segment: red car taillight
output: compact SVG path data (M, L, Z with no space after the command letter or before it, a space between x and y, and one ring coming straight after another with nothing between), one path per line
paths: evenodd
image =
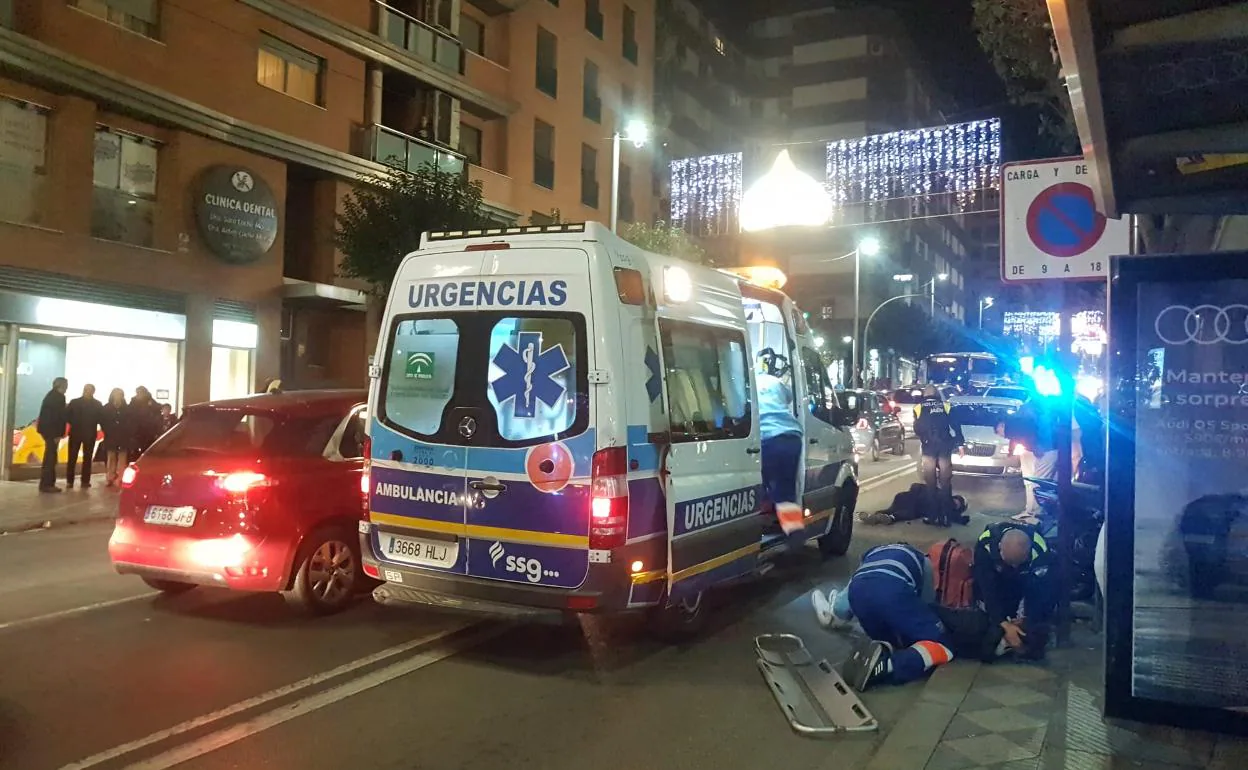
M138 474L138 470L135 464L129 464L123 471L121 475L120 484L123 489L132 487Z
M592 491L589 548L595 550L607 550L624 545L627 538L627 524L628 514L627 449L622 446L597 451L592 457Z

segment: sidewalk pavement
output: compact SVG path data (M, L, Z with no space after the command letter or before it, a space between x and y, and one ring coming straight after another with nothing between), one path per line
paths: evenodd
M891 729L865 770L1079 770L1203 768L1225 770L1248 767L1248 740L1200 732L1106 720L1102 716L1103 698L1100 638L1078 627L1074 647L1051 651L1048 662L1040 665L1004 662L987 665L959 660L934 672L909 710Z
M115 517L117 509L117 491L104 486L101 478L89 489L76 488L57 494L39 493L37 481L0 482L0 533L11 533L51 526L55 527L91 521L111 520Z

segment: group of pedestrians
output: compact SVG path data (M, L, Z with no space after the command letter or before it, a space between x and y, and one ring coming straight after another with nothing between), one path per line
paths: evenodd
M91 384L85 385L80 397L67 401L68 380L58 376L43 400L36 428L45 443L39 489L46 494L62 491L56 482L56 470L60 441L68 436L67 487L72 489L79 478L82 488L90 488L93 465L99 449L104 455L106 484L111 487L116 484L122 471L130 461L142 454L174 421L170 405L157 402L146 387L137 387L133 398L127 403L123 389L113 388L105 404L95 398L96 388ZM97 448L97 438L102 430L102 446Z

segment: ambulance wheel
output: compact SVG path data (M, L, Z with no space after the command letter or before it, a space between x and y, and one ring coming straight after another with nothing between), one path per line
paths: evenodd
M838 496L838 501L832 515L831 527L828 532L817 540L820 553L825 557L843 556L848 550L852 539L854 518L858 493L856 486L850 486L841 490Z
M671 605L667 604L666 595L658 606L649 611L648 620L649 633L661 642L672 644L688 641L702 631L706 621L706 599L705 592L700 592Z

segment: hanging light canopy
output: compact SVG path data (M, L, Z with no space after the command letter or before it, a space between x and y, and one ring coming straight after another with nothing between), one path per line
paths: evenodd
M796 167L787 150L782 150L770 171L755 183L742 197L740 221L743 231L754 232L779 227L819 227L827 224L832 214L832 201L825 187Z

